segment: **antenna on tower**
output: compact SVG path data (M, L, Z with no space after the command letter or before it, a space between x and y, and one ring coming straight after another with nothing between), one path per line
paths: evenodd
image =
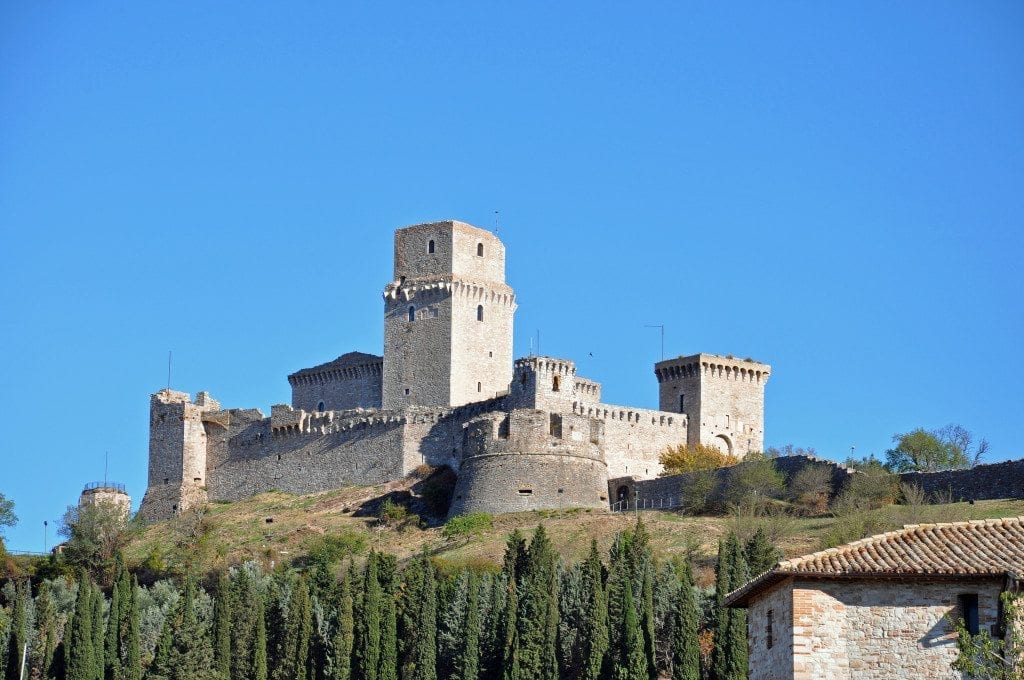
M108 472L108 465L109 453L105 449L104 477L104 488L107 484Z
M173 351L169 350L168 355L168 360L167 383L167 390L170 391L171 381L172 354Z
M499 230L500 224L500 213L499 209L494 211L495 217L495 224L494 233L497 234Z
M643 327L648 328L660 328L661 352L661 360L664 360L664 331L665 327L664 324L648 324Z

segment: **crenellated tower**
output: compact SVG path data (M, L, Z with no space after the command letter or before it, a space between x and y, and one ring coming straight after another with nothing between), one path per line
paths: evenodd
M725 452L742 457L749 453L762 451L764 438L764 387L770 375L771 366L751 360L702 353L658 362L654 368L659 382L660 410L687 414L688 423L688 444L699 443L716 446Z
M207 434L203 420L206 413L220 410L220 405L205 392L198 393L194 402L187 393L164 389L151 396L148 487L139 512L145 520L160 519L172 516L193 507L201 506L206 503L207 447Z
M385 287L385 341L383 367L383 408L392 409L407 406L458 406L494 397L506 391L512 378L512 329L516 303L513 290L505 282L505 248L493 233L461 222L445 221L412 226L396 231L394 243L394 280Z

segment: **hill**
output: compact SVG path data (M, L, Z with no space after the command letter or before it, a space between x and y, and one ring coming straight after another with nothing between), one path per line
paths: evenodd
M507 535L516 529L527 532L543 522L558 553L569 563L583 558L593 538L605 555L615 534L635 523L635 513L612 513L576 508L508 514L482 518L486 526L454 536L439 521L423 522L415 515L403 518L401 509L386 523L376 517L387 498L409 499L409 483L398 482L374 487L351 487L324 493L298 496L277 492L264 493L240 502L210 505L207 510L144 527L132 541L127 553L130 561L158 571L176 571L186 562L205 571L251 559L272 568L283 563L302 563L309 553L323 548L327 536L336 550L358 554L372 548L406 559L426 548L440 567L471 564L484 567L500 565ZM787 557L802 554L830 545L908 524L1024 515L1024 500L1008 500L936 505L890 506L849 517L795 518L781 512L763 515L689 516L673 511L642 511L656 556L685 555L698 567L699 581L706 585L711 579L710 569L720 536L732 530L747 536L762 525ZM411 510L423 510L422 504L410 503Z

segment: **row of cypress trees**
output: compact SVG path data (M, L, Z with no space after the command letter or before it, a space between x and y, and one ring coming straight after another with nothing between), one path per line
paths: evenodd
M122 565L108 601L83 573L71 616L62 631L50 624L44 587L36 598L34 645L41 646L43 660L36 677L73 680L567 680L651 680L666 676L678 680L740 680L747 672L745 611L721 607L722 597L775 560L775 551L761 533L744 546L733 534L720 543L715 601L710 611L702 611L689 565L681 560L658 563L652 557L649 534L639 518L635 527L616 535L606 563L592 541L587 559L571 566L562 566L542 525L527 539L517 531L508 538L501 571L467 570L441 574L425 552L400 570L395 556L372 552L359 570L351 561L339 579L322 566L302 574L279 572L268 575L249 565L220 574L214 591L212 615L198 609L199 585L187 579L176 603L166 614L152 655L144 660L140 650L138 585ZM18 679L14 649L26 641L26 627L16 604L12 610L5 679ZM700 632L704 623L714 631L710 660L701 655Z

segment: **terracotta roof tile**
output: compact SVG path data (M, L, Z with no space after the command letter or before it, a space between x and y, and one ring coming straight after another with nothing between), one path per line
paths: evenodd
M903 575L949 575L964 574L979 575L1024 574L1024 516L949 523L908 525L899 530L876 535L837 547L780 562L774 568L752 580L726 598L727 604L743 603L756 592L788 576L811 575L824 578L833 577Z

